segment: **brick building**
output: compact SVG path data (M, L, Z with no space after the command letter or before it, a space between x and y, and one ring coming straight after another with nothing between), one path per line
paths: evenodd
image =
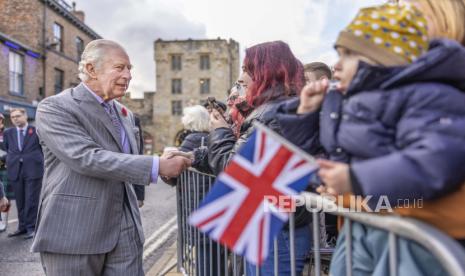
M35 118L36 105L43 98L58 93L67 88L74 86L80 82L78 78L78 62L85 45L92 40L101 37L84 23L84 12L78 11L63 0L0 0L0 112L8 116L10 107L22 107L26 109L31 120Z
M182 130L181 118L183 108L189 105L203 103L207 97L212 96L219 100L224 101L233 83L237 80L239 72L239 44L232 39L228 40L218 38L211 40L175 40L169 41L158 39L155 43L156 81L157 86L154 98L153 119L154 126L157 131L153 133L155 150L161 152L165 146L175 145L175 135Z

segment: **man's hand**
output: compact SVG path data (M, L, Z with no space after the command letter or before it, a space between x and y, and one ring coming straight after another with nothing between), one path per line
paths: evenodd
M0 211L2 211L6 210L9 203L8 199L5 197L4 197L0 199Z
M162 155L162 157L166 157L168 159L175 157L175 156L179 156L184 157L190 159L193 163L194 159L194 153L192 152L173 151L172 151L171 151L167 153Z
M144 201L142 200L138 200L138 206L139 208L143 207L144 203Z
M350 179L349 165L339 162L335 162L327 160L320 159L316 161L320 167L318 174L325 185L326 186L321 186L316 190L323 194L330 194L335 196L340 195L351 192L352 190Z
M300 96L300 104L297 110L297 114L303 114L313 112L319 109L324 99L324 97L329 86L329 81L326 79L324 79L319 81L315 81L308 84L302 89Z
M159 160L159 175L162 176L171 178L172 177L177 177L182 171L191 166L191 160L187 158L179 156L175 156L171 158L164 157L162 156Z
M225 127L228 128L229 126L220 113L215 109L213 109L211 114L210 115L210 129L213 130L219 128Z

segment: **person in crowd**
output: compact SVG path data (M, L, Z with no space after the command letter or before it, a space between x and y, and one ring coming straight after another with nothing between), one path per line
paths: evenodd
M329 66L322 62L312 62L305 65L304 66L304 72L306 84L317 81L320 81L324 79L329 80L333 79L332 78L332 72Z
M134 116L134 120L135 126L138 130L138 132L136 135L136 137L138 141L139 149L139 153L140 155L144 155L144 145L143 132L141 124L140 119L138 116ZM141 185L133 185L134 190L136 195L136 200L137 198L139 208L143 207L145 198L145 186Z
M219 174L225 167L240 146L244 144L254 130L253 122L257 121L281 134L281 130L276 120L276 109L279 103L296 96L304 84L303 65L294 55L287 44L281 41L274 41L255 45L247 49L243 63L242 72L240 77L241 83L246 92L246 100L239 109L246 110L248 114L240 127L240 134L238 138L231 127L216 110L211 111L210 120L211 131L209 136L208 153L204 155L205 151L195 150L191 156L194 167L207 161L215 175ZM308 221L299 219L301 212L297 211L296 216L295 242L296 248L296 269L298 274L302 272L305 260L311 247L311 235L308 226ZM288 245L289 237L289 231L287 227L278 235L279 275L285 275L290 274L290 254ZM274 248L271 246L268 258L264 261L260 268L261 275L272 275L274 270ZM255 265L247 264L247 275L255 275L256 271Z
M465 247L465 216L456 214L465 214L465 205L461 203L465 197L465 182L463 182L459 190L435 200L429 201L424 203L423 208L403 208L396 211L402 215L419 219L435 226L456 239ZM401 0L400 3L410 3L416 6L424 15L428 23L428 36L432 39L438 39L443 38L455 40L465 46L465 10L465 0L446 0L442 1L420 0ZM449 212L452 208L455 212Z
M209 114L208 110L204 107L200 105L196 105L184 108L183 112L183 116L181 120L184 128L190 132L185 138L180 146L180 150L184 152L188 152L192 151L196 148L207 146L207 143L209 131Z
M8 226L8 219L9 205L8 201L6 197L7 190L7 186L3 182L3 190L4 188L2 195L3 195L0 199L5 206L2 209L0 206L0 232L5 232ZM7 154L4 145L4 129L5 131L4 120L5 120L4 115L0 113L0 171L2 176L6 169L5 167L6 157ZM0 182L2 182L1 179Z
M132 112L115 100L124 95L131 79L131 62L124 48L114 41L102 39L89 42L83 52L79 67L79 76L82 81L79 85L42 100L38 105L36 119L38 134L43 148L45 159L45 175L36 231L31 250L33 252L40 252L42 265L46 275L144 275L142 258L144 237L137 200L131 185L147 185L157 182L158 176L176 177L184 169L190 165L190 160L177 156L169 159L165 157L138 155L139 148L134 130L135 126Z
M230 94L228 95L227 102L228 109L227 115L231 124L231 127L236 137L240 137L240 128L245 118L250 110L249 106L246 103L245 90L242 85L242 81L240 78L233 86L230 90Z
M430 39L445 38L454 40L465 46L465 28L464 24L465 12L465 0L443 0L439 1L433 0L397 0L401 3L410 3L416 6L424 15L427 21L428 27L428 35Z
M321 233L324 233L326 235L322 239L322 244L327 247L334 246L335 242L337 238L337 216L327 213L322 212L320 215L320 225ZM329 66L322 62L310 62L312 63L305 64L304 67L305 82L308 84L313 82L325 80L330 81L332 78L332 72ZM319 147L320 151L316 156L324 155L324 149L321 147ZM307 190L311 191L311 187L308 187ZM317 152L313 152L314 154Z
M465 155L465 149L462 145L465 134L465 77L460 69L465 67L465 49L455 41L444 40L434 41L428 46L426 20L416 8L410 5L390 4L362 9L346 29L341 31L335 45L340 58L335 66L334 78L339 81L337 89L327 92L328 84L326 80L309 84L303 89L299 101L285 103L279 109L278 120L285 136L309 152L321 144L330 160L319 160L319 174L324 184L318 191L335 195L351 193L365 197L370 195L369 206L374 208L382 196L387 196L391 206L395 207L400 200L418 199L435 200L457 190L465 179L465 171L461 169ZM352 227L353 251L353 273L357 275L371 275L388 270L387 233L376 229L353 223ZM399 275L444 275L445 271L425 248L399 238L398 245ZM332 261L331 274L342 275L346 271L344 242L347 237L341 233Z
M4 189L3 183L0 180L0 212L2 215L0 222L0 232L4 232L6 230L8 223L8 217L7 217L9 206L9 202L6 196ZM3 215L5 212L6 216Z
M13 237L23 235L25 239L31 239L34 234L43 174L44 159L41 146L34 126L28 124L28 119L25 108L12 108L10 111L10 117L14 127L7 129L4 133L4 146L7 153L6 160L8 183L13 187L18 215L18 227L16 231L8 234L8 237Z
M5 194L3 183L0 180L0 212L3 213L3 212L7 213L9 208L9 202ZM3 224L1 228L0 227L0 232L4 232L6 229L8 221L6 220L2 220L0 223Z
M198 148L207 148L209 129L209 111L203 105L196 105L184 108L181 120L184 128L188 133L178 149L183 152L190 152ZM218 270L224 272L224 251L222 248L219 255L217 249L217 243L206 239L201 233L198 244L194 242L193 246L198 246L196 256L197 271L202 275L206 276L211 275L216 275ZM189 204L188 211L192 212L203 199L210 189L209 184L201 180L197 186L193 183L188 183L187 191L191 195L182 194L182 187L176 187L181 190L181 196L187 196ZM196 169L204 173L211 174L211 170L208 165L204 167L197 167ZM212 270L213 274L210 273L210 261ZM194 230L191 235L196 235ZM200 178L204 180L205 178Z
M2 182L0 182L0 212L3 212L8 206L9 202L5 195L4 188ZM5 231L3 230L4 231L0 231L1 232Z

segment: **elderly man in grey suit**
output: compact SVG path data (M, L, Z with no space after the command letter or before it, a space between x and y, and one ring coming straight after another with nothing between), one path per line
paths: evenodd
M138 128L135 127L133 114L114 99L123 96L131 79L131 65L128 55L120 45L108 40L96 40L89 43L83 52L79 66L81 84L42 101L38 106L36 118L37 131L41 142L45 161L45 170L36 231L31 251L40 253L43 269L47 275L143 275L142 262L142 254L144 239L137 202L132 184L145 185L155 182L159 176L175 177L184 169L190 165L190 160L183 158L168 158L136 155L139 151L138 138Z

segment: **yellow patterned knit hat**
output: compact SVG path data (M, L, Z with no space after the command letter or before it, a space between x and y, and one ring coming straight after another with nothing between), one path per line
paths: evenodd
M402 4L390 3L384 5L365 8L361 9L355 18L346 29L340 32L339 36L335 44L335 48L340 46L361 54L384 66L390 66L403 65L411 62L424 53L428 48L427 30L426 21L422 14L414 7L408 4Z

